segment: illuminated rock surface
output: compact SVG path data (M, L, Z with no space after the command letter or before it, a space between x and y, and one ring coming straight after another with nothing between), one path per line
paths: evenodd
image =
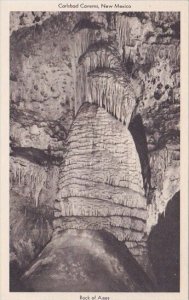
M119 240L125 242L127 246L137 259L147 253L145 234L145 230L147 217L147 201L144 195L143 182L139 158L131 134L127 128L109 114L102 108L86 103L81 107L75 120L72 125L67 142L68 146L65 155L63 164L61 165L58 186L59 190L56 198L54 227L85 229L104 229L110 232ZM145 258L138 259L141 261Z
M151 281L141 269L127 249L123 244L119 242L110 234L103 232L96 232L89 230L80 231L74 230L68 230L56 234L52 240L41 253L35 261L22 277L23 284L25 291L36 291L40 292L47 291L66 292L64 291L81 292L92 291L114 292L123 291L121 292L153 291L154 287Z

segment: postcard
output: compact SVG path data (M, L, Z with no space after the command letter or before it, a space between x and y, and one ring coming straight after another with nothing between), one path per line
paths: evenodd
M39 1L1 1L1 141L1 216L0 220L1 252L1 265L0 295L2 300L34 299L47 300L98 300L145 299L188 300L188 1L182 1Z

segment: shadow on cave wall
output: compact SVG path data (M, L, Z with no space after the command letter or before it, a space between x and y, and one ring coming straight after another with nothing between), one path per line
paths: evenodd
M180 191L174 195L174 196L169 202L165 212L165 216L161 215L159 218L158 223L152 230L148 239L149 255L153 266L154 272L157 277L159 287L161 292L179 292L180 288L180 268L179 270L180 262Z
M18 193L11 191L10 196L10 210L11 214L10 219L10 239L9 243L10 259L9 271L10 281L10 292L24 291L22 286L22 282L20 281L20 277L42 250L50 240L52 235L53 229L52 223L54 214L53 213L53 209L50 205L46 203L42 203L37 206L38 207L34 206L32 197L25 197ZM15 222L12 222L14 218Z
M151 185L151 173L148 156L148 152L146 136L144 127L141 116L138 113L131 121L128 128L132 136L139 156L141 167L143 180L145 192L149 204L150 200L149 197Z
M23 292L25 291L23 287L22 286L22 282L20 280L20 276L22 275L22 271L19 266L17 262L15 261L11 262L10 263L9 269L10 279L10 284L9 289L10 287L10 292Z

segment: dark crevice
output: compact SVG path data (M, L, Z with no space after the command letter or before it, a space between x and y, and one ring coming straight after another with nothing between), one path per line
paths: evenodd
M56 218L59 219L57 218L62 219L63 219L64 222L71 222L75 220L87 220L92 218L97 219L95 218L100 219L106 219L106 216L67 216L69 217L64 216L63 218L61 217ZM122 216L122 215L115 214L111 214L109 217L111 218L112 217L130 218L132 218L133 221L139 221L143 223L144 224L146 224L146 221L145 220L138 217L127 215ZM58 201L57 201L57 202L61 203Z
M36 163L42 166L47 166L50 164L54 165L58 165L62 162L63 158L64 157L58 157L53 154L51 154L51 152L50 148L44 150L32 147L11 147L11 154L9 155L16 157L20 157L24 158L33 163Z
M165 215L160 215L157 226L153 227L148 240L149 255L151 260L154 272L155 272L160 289L161 292L179 292L180 280L180 216L180 192L177 192L174 196L169 202L166 209Z
M136 17L141 21L145 19L146 21L148 18L148 17L145 12L124 12L119 14L126 16L127 17Z
M148 200L148 204L150 201L149 197L151 186L151 173L148 156L148 152L146 135L141 116L138 113L131 121L128 128L130 131L132 136L139 156L141 167L143 180L146 196Z
M93 22L91 20L87 19L83 19L79 21L75 26L73 30L73 33L77 33L79 31L83 29L86 29L99 30L104 27L104 24L103 23Z

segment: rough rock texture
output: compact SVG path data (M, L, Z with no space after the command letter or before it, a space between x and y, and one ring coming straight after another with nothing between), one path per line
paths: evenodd
M63 229L104 229L110 232L118 239L124 242L141 265L151 274L151 269L147 253L148 236L158 222L160 214L165 213L168 203L179 190L180 130L180 14L175 12L129 12L122 13L90 12L83 13L23 12L12 12L10 16L10 148L11 155L10 172L11 189L10 194L11 212L10 216L11 232L11 262L17 264L19 276L51 238L53 229L59 227ZM161 274L156 270L156 274L161 285ZM161 261L161 252L157 257L156 261Z
M14 12L14 18L11 13L10 18L10 33L19 29L19 28L26 27L35 26L36 24L40 25L47 19L54 15L58 14L58 12L45 12L35 11L21 12L17 11L19 12Z
M143 154L141 162L145 188L149 203L153 200L153 205L160 209L158 213L165 209L167 201L164 201L164 207L160 207L157 193L153 194L154 186L153 181L157 182L160 178L160 186L164 180L164 176L159 177L156 166L154 166L150 156L156 155L157 160L161 160L161 149L166 150L172 148L174 153L173 156L177 156L176 160L179 160L179 130L180 102L179 98L180 78L180 17L179 13L122 13L101 16L100 22L97 24L85 20L80 21L74 33L73 55L75 59L73 64L76 75L76 85L75 89L77 93L75 108L77 110L86 97L88 102L94 102L103 107L128 126L132 112L132 118L133 128L136 127L135 122L135 116L141 115L141 127L144 127L149 154L149 158L152 162L150 166L151 172L149 171L148 160ZM175 163L170 159L169 164L174 172L178 174L179 162L175 168ZM152 222L152 216L150 216L149 223L157 223L157 217ZM167 167L167 163L165 158L163 172ZM173 189L170 199L175 194L175 189ZM133 136L135 142L140 138L138 137ZM162 189L158 187L158 192L162 194ZM179 181L177 180L177 191L179 188ZM140 158L141 149L138 149ZM143 147L144 150L144 141L142 141ZM170 170L165 171L170 174Z
M57 233L52 240L42 252L32 265L30 269L26 271L22 278L23 284L25 291L33 291L42 292L50 291L63 292L67 291L78 292L96 291L115 292L122 291L126 292L153 291L154 287L152 283L143 271L142 271L125 246L109 234L102 232L96 232L89 230L78 231L76 230L69 230Z
M46 167L35 164L21 157L11 157L10 162L10 262L17 262L17 268L22 270L26 268L51 238L53 230L52 224L53 218L53 207L54 205L53 200L56 196L57 182L59 169L55 166Z
M177 144L176 148L169 148L168 146L160 150L153 151L149 156L150 158L150 166L153 166L152 171L152 180L151 184L154 191L151 203L148 206L148 215L149 215L147 223L147 232L149 233L153 226L157 224L159 215L166 211L166 207L168 203L172 198L180 189L180 163L179 159L180 155L180 151Z
M63 148L64 141L73 119L74 103L74 94L70 52L68 35L71 29L71 25L74 20L74 16L69 14L64 14L59 17L53 16L42 24L44 25L37 25L30 27L24 27L17 31L12 33L10 44L10 65L11 71L10 75L11 95L11 104L10 108L11 120L10 134L12 143L16 146L25 147L34 147L40 149L47 149L49 145L55 150Z
M61 166L58 186L59 190L57 195L55 208L56 208L55 218L54 226L60 226L63 228L76 228L105 229L115 235L118 240L124 241L132 253L140 261L144 260L143 254L146 255L145 225L147 217L147 201L144 195L143 181L141 171L140 162L136 148L129 130L109 114L102 108L98 108L96 105L84 104L80 109L72 125L67 142L68 145L63 164Z

